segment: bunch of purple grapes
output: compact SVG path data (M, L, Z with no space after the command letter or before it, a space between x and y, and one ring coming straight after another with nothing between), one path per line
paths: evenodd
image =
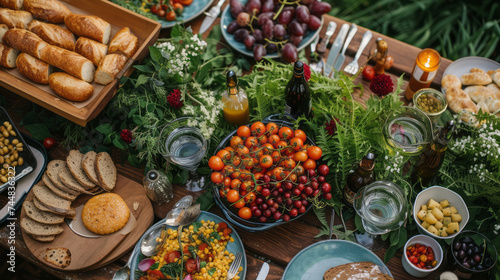
M238 0L230 0L230 12L234 19L227 27L227 32L234 35L236 41L244 43L246 49L253 52L255 60L259 61L267 54L281 52L282 58L291 63L297 61L297 48L310 30L317 30L321 25L321 16L331 10L331 4L314 0L250 0L244 5Z

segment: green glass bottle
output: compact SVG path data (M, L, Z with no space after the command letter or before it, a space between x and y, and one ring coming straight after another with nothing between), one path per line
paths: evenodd
M285 114L287 114L294 118L304 115L309 118L311 107L311 100L310 89L304 76L304 65L301 61L297 61L294 65L293 75L286 87L285 94L285 98L286 102L285 107Z

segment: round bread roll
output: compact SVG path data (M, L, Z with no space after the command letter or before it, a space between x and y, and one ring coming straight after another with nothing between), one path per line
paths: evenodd
M110 234L119 230L125 226L130 216L130 210L125 202L118 194L112 193L105 193L92 197L84 206L82 212L82 222L87 229L97 234Z

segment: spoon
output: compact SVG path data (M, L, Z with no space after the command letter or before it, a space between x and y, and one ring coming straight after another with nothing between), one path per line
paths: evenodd
M166 226L179 226L178 231L182 230L182 226L191 223L198 217L201 212L200 204L196 204L188 207L189 208L174 208L168 213L164 224L159 224L153 228L143 240L141 244L141 251L144 256L149 257L154 255L162 248L164 243L166 240Z
M125 266L119 269L114 275L112 279L113 280L125 280L129 278L130 276L130 267L132 259L133 253L129 258Z

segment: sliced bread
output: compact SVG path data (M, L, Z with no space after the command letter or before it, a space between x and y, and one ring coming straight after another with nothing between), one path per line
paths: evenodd
M35 197L33 197L33 202L36 208L37 208L42 211L51 213L56 214L62 215L66 218L69 218L73 219L75 217L76 213L74 209L73 208L69 211L66 213L60 213L56 211L52 210L42 203Z
M47 248L43 256L44 260L58 267L63 268L64 268L70 265L71 261L71 254L68 248L57 247L59 248Z
M63 232L63 227L59 225L49 225L40 223L35 221L28 217L23 217L25 218L22 218L20 223L23 230L29 234L42 236L55 235L59 234Z
M36 185L32 188L34 196L38 198L36 199L49 209L58 213L65 214L71 211L71 201L64 199L60 197L50 190L47 186L40 185Z
M49 235L45 236L37 235L28 234L30 237L40 242L50 242L54 240L55 239L55 235Z
M80 184L78 182L73 176L70 171L66 164L64 162L64 166L60 169L58 174L59 180L62 184L68 188L81 193L89 194L93 194L86 189Z
M64 222L64 217L60 215L51 213L49 212L42 211L36 207L32 201L30 201L26 200L23 204L23 208L27 216L31 218L31 219L40 223L47 224L60 224Z
M69 193L76 195L80 194L81 192L69 188L65 186L61 180L58 175L60 171L67 167L66 166L66 162L61 160L53 160L48 163L46 172L49 178L54 185L61 190L63 190Z
M95 169L95 163L97 154L93 151L89 151L83 156L82 161L82 166L83 170L89 179L94 183L98 185L99 184L99 180Z
M96 184L91 181L87 176L83 170L82 163L83 158L83 154L79 152L81 151L75 150L71 150L68 155L66 159L66 161L68 168L75 179L87 190L95 187Z
M55 186L46 173L43 174L42 179L43 183L57 195L63 198L68 200L73 201L76 199L78 194L73 194L78 192L71 190L61 190ZM75 193L71 193L68 191L71 191Z
M109 192L112 191L116 184L117 176L117 171L114 163L110 155L106 152L100 152L96 157L96 166L95 166L99 181L99 184L104 190Z

